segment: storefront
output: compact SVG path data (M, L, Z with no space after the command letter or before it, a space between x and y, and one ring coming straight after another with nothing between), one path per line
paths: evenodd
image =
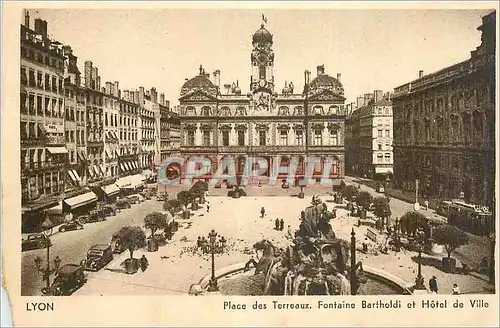
M143 175L139 174L135 174L137 175L133 175L118 179L115 184L127 195L128 194L134 193L140 190L144 187L146 178Z
M94 208L98 199L97 195L93 192L87 192L87 193L66 199L63 202L63 212L70 212L76 217L81 214L85 214Z

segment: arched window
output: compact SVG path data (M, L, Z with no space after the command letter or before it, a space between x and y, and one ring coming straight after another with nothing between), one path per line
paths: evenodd
M211 108L209 106L206 106L202 107L201 111L203 116L210 116L211 114Z
M296 106L294 109L293 115L302 115L304 114L303 109L303 107L301 106Z
M220 110L220 116L231 116L231 111L229 107L222 107Z
M338 115L339 113L339 106L335 105L333 105L329 107L329 114L334 115Z
M244 107L240 107L236 108L236 110L235 115L238 116L245 116L247 115L246 108Z
M312 106L311 115L323 115L324 113L323 107L318 105L313 107Z
M289 112L289 108L285 106L281 106L278 111L278 115L287 115L291 114Z
M192 116L196 115L196 109L192 106L188 106L185 110L185 115L188 116Z

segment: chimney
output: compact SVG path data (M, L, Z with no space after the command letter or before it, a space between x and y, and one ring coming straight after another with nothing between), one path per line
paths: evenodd
M349 115L351 114L351 104L346 104L345 110L346 108L346 114Z
M160 104L163 106L165 106L165 97L164 93L161 93L160 96Z
M106 92L104 92L108 95L111 95L111 82L107 81L105 83L105 88Z
M422 78L424 75L424 71L423 70L419 70L419 78Z
M157 94L156 90L153 86L150 91L150 95L151 99L150 100L154 103L158 103Z
M355 102L351 102L351 109L353 112L355 108L356 110L356 103Z
M94 90L98 90L97 87L97 83L98 69L97 67L93 67L92 69L91 76L91 88Z
M362 96L358 96L357 99L357 108L360 108L364 106L364 97Z
M140 93L137 89L135 92L134 90L134 103L138 104L139 102L139 97Z
M317 68L317 73L318 77L319 75L323 75L325 73L325 69L324 65L318 65Z
M29 29L30 27L30 18L29 11L26 10L25 15L25 27Z
M120 92L119 87L119 83L120 82L116 81L114 83L114 91L113 95L116 97L119 97Z
M48 35L47 34L47 22L39 18L35 19L35 32L44 36Z
M123 98L125 101L129 101L129 92L128 90L124 90L124 94Z
M215 70L213 73L213 83L218 87L220 87L220 70Z
M337 79L340 83L341 77L341 73L337 73Z
M378 101L382 100L383 96L383 91L381 90L374 90L374 102L378 102Z
M91 87L92 75L93 68L92 65L93 65L92 61L85 61L84 66L84 67L85 87L89 88Z
M139 89L138 94L138 98L137 100L140 105L144 104L144 98L145 94L144 87L140 86Z
M368 105L371 99L372 101L373 97L373 94L367 93L365 94L364 95L364 105L367 106L368 106Z

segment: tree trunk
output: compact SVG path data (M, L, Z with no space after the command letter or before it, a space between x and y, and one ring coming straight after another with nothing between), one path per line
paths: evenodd
M133 249L129 249L130 257L131 261L133 258L133 254L134 250Z

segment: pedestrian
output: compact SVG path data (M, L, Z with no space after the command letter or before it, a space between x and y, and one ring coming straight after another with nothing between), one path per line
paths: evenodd
M280 226L280 222L278 218L276 218L275 223L275 230L278 230L279 231Z
M198 235L197 244L197 249L199 249L202 245L201 237L199 236Z
M452 293L454 295L458 295L460 294L460 290L457 284L455 283L453 284Z
M431 280L430 278L429 281L429 288L431 292L437 294L438 292L438 287L437 280L436 276L432 276Z
M483 257L481 263L481 273L483 274L487 274L488 266L488 261L487 257Z
M147 269L148 265L148 261L144 254L143 254L140 260L140 267L142 272L143 272Z
M207 205L206 210L208 214L210 210L210 205L208 202Z
M424 204L426 208L427 211L429 208L429 201L426 199L424 203Z
M279 230L282 231L284 230L284 221L282 218L279 223Z
M265 215L265 211L264 207L262 207L260 213L261 213L261 217L262 219Z
M293 239L294 237L293 231L292 230L289 224L287 227L287 238L289 239Z

